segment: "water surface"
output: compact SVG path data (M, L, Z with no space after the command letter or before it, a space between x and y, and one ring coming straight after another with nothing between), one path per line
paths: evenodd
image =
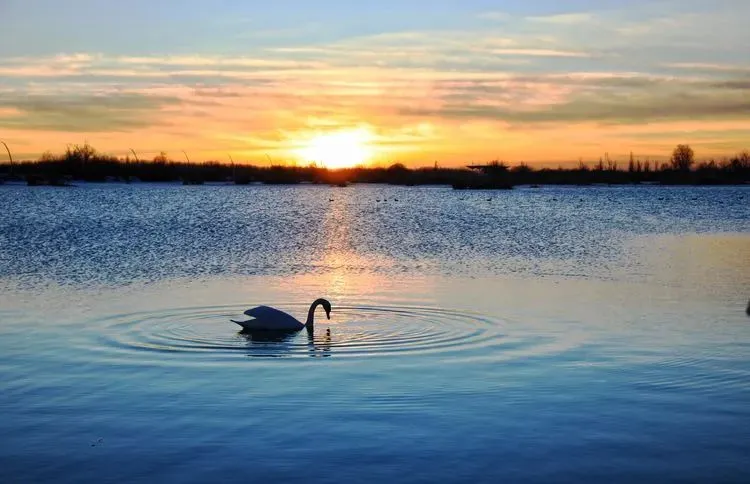
M746 482L750 477L750 319L743 313L750 291L750 188L710 188L612 187L519 189L508 192L456 192L446 188L264 186L84 185L72 189L0 186L0 427L0 477L4 482L158 480L188 482L235 480L328 482L393 480L398 482L642 480ZM242 336L228 320L254 304L271 304L302 317L309 301L325 295L335 304L331 321L319 320L314 333L273 340Z

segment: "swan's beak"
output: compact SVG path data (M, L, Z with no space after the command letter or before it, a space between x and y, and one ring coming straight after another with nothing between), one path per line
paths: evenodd
M327 319L331 320L330 319L330 311L326 311Z

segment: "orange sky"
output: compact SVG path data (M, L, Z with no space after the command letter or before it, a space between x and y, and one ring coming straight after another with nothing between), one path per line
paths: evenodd
M124 157L133 148L141 158L151 158L162 150L179 160L186 151L192 160L230 160L259 164L319 162L331 166L359 164L459 165L498 159L513 163L576 163L579 158L592 162L607 153L614 159L627 159L631 151L640 158L665 159L677 143L691 143L699 159L727 156L750 147L750 64L741 46L750 44L750 35L738 12L750 13L748 2L721 0L710 9L700 2L666 0L657 5L639 0L604 10L592 2L587 9L558 6L555 11L485 11L481 9L440 12L439 1L430 24L417 17L401 22L374 20L369 32L351 31L352 17L343 17L295 30L261 30L227 21L232 11L215 20L202 11L201 24L222 21L223 30L196 30L190 35L167 29L168 37L122 40L105 36L76 16L81 35L46 39L43 34L24 45L6 43L4 36L20 35L25 7L18 1L0 12L20 23L0 34L0 137L19 159L36 158L45 151L62 152L67 144L88 142L105 153ZM119 20L96 6L91 18L115 29ZM186 4L183 22L189 25L192 3ZM273 23L281 13L269 11L266 22ZM145 9L138 21L150 20Z

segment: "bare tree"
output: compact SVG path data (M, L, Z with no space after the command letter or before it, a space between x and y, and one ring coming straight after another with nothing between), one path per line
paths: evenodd
M683 171L689 171L694 162L695 155L693 149L688 145L680 144L674 149L671 160L672 169Z
M160 163L165 164L169 162L170 161L168 156L166 152L162 151L159 154L154 157L153 162L156 163Z
M10 174L12 177L13 173L13 160L11 152L8 146L4 141L0 141L4 146L7 152L9 158L10 166Z
M96 149L87 142L82 145L77 144L67 146L65 156L68 161L75 161L84 164L96 158L98 154Z

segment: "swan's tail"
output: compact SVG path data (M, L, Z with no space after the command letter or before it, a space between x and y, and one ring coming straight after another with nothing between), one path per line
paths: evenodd
M239 325L244 329L247 329L247 321L245 321L229 320L232 322Z

